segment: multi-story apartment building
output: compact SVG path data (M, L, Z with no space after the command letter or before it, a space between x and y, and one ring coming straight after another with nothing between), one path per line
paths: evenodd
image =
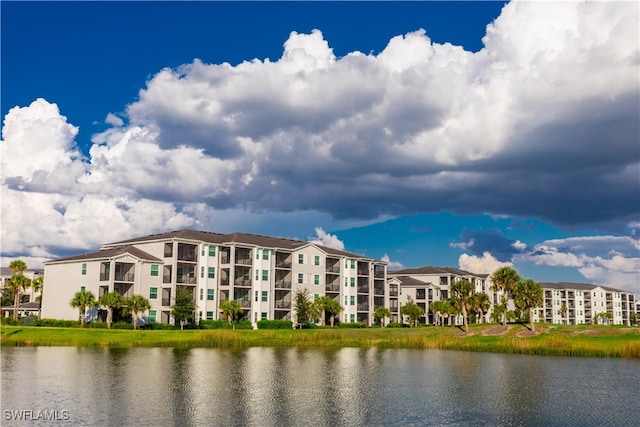
M543 306L535 311L534 315L536 321L558 324L581 324L606 323L616 325L631 325L631 313L635 310L636 302L633 293L613 288L590 284L561 282L557 283L549 283L543 282L541 286L544 293Z
M435 322L434 313L430 312L429 307L431 302L450 298L451 284L459 280L466 279L475 286L475 292L484 292L489 295L493 303L498 303L498 294L490 291L490 284L488 274L477 274L455 268L426 266L417 268L392 271L388 271L389 283L399 288L399 305L401 306L407 302L409 297L424 310L425 314L418 322L431 325ZM489 320L490 311L483 316L482 323Z
M202 231L183 230L137 238L103 245L100 251L45 262L46 290L43 300L42 317L65 319L78 319L78 312L69 305L74 294L82 289L93 292L98 298L107 291L116 291L127 298L137 293L149 299L151 308L145 317L146 321L172 323L171 308L175 301L176 289L181 286L191 291L197 306L195 319L219 319L221 315L219 308L221 302L230 299L236 300L244 310L245 317L254 323L263 319L295 319L294 295L297 290L306 288L313 299L325 295L339 302L344 308L339 320L346 322L362 322L371 325L374 308L380 305L388 307L397 317L397 288L394 294L387 282L385 262L303 241L242 233L222 234Z
M584 324L605 323L615 325L631 325L632 314L637 308L635 298L632 292L597 285L580 283L552 283L544 282L540 284L543 291L543 306L534 310L534 321L539 322L559 324ZM458 280L466 279L475 285L475 292L483 292L489 295L492 307L483 316L482 322L487 322L491 317L493 305L500 303L501 292L492 292L490 275L473 273L450 267L426 267L388 272L389 283L399 288L399 306L405 304L409 296L418 305L424 309L425 314L419 322L429 324L435 323L434 314L429 309L429 304L434 301L451 298L451 284ZM512 311L515 307L513 299L509 298L507 302L507 309ZM461 321L457 318L456 323Z

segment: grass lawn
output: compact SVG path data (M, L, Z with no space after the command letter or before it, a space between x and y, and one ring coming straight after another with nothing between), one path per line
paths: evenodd
M566 356L640 358L640 327L578 325L574 326L538 324L535 333L531 333L527 327L522 325L509 325L507 331L495 324L470 325L469 335L456 327L443 327L340 329L336 328L297 330L121 330L4 326L0 331L0 346L71 346L116 347L245 348L258 346L269 347L366 347L426 349L430 348L469 351Z

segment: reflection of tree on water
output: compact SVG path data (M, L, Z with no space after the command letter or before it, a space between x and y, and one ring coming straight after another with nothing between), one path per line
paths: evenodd
M192 377L191 360L191 350L174 348L171 355L173 356L170 371L171 379L168 385L170 391L173 421L173 425L192 425L192 420L195 409L191 399L191 395L194 391L194 378Z

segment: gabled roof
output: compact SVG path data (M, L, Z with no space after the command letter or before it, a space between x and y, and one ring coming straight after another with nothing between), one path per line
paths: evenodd
M139 243L167 240L180 239L196 241L205 243L222 244L243 244L265 248L275 248L287 250L295 250L307 245L312 244L324 251L328 254L353 258L359 258L372 259L361 255L335 249L309 242L295 239L269 236L238 232L223 234L204 231L192 230L179 230L169 232L145 236L107 244L103 245L104 249Z
M46 262L44 264L49 264L62 262L86 260L109 259L122 255L129 254L143 261L162 262L162 260L151 255L150 254L131 245L125 245L82 254L65 258L58 259Z
M472 276L481 277L483 276L463 270L455 268L449 267L443 267L425 266L420 268L406 269L393 271L389 271L388 274L393 275L445 275L449 274L461 276Z
M410 276L396 276L395 278L399 279L401 281L402 285L402 286L409 287L430 286L434 286L434 284L430 282L426 282L415 278Z
M552 289L575 290L589 291L599 287L606 291L615 292L620 292L633 293L633 292L604 286L600 285L583 283L563 282L540 282L540 286L543 288Z

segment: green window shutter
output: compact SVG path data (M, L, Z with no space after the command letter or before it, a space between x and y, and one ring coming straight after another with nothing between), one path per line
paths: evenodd
M269 275L269 270L263 270L262 273L262 279L263 281L267 281L269 280L268 273Z
M157 299L157 287L151 287L150 290L149 298L152 299Z
M320 264L320 257L316 255L314 259L314 264L317 266L321 265Z
M154 310L150 310L149 312L149 316L148 318L150 323L156 322L156 311Z
M87 271L87 263L82 263L81 269L81 273L82 275L86 275Z
M159 265L157 264L152 264L151 266L150 275L153 277L157 277L159 274Z
M210 301L214 300L214 294L215 290L213 289L208 289L207 292L207 300Z
M319 285L320 277L319 275L314 275L314 283L315 285Z
M202 266L201 265L200 276L202 278L204 278L204 268L206 267Z
M215 278L215 267L208 267L208 278L212 279Z
M269 258L269 252L271 252L267 249L264 249L263 252L263 260L268 260Z
M212 245L213 246L209 246L209 256L215 256L216 254L216 247Z
M268 300L268 291L262 291L262 302L267 302Z

